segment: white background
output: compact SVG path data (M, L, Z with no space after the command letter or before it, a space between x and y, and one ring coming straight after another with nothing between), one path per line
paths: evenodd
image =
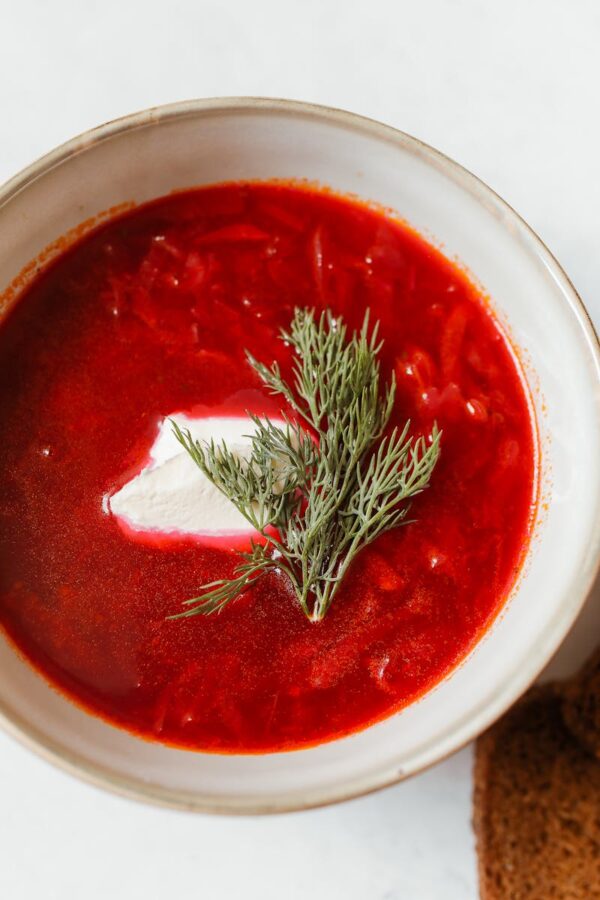
M66 138L101 122L144 107L191 97L234 95L267 95L309 100L342 107L383 120L438 147L486 180L529 221L561 261L600 324L600 4L595 0L344 0L241 0L226 2L203 0L0 0L0 182ZM156 900L167 896L211 900L464 900L477 897L473 843L469 825L471 752L469 748L422 776L384 792L334 808L267 819L218 819L147 808L107 795L61 774L0 735L0 897L10 900ZM599 638L598 592L554 665L554 672L572 669Z

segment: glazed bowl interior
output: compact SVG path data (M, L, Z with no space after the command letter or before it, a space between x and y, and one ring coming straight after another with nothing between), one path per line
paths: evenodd
M409 708L353 736L301 751L263 755L222 755L188 752L140 740L80 710L53 689L25 663L2 637L0 641L0 713L8 729L56 762L96 782L140 798L207 811L260 812L299 808L345 798L389 783L417 771L452 752L483 729L521 693L549 659L577 615L596 570L599 543L600 449L598 355L596 340L584 310L560 268L523 222L485 186L452 162L406 135L345 113L278 101L230 101L193 102L143 113L106 126L71 142L13 180L0 192L0 291L9 286L24 267L60 236L100 213L125 202L140 203L177 189L238 179L307 179L388 207L465 266L486 293L510 336L526 375L539 433L539 497L534 534L520 578L502 614L464 662L435 689ZM2 316L14 301L15 292L7 290Z

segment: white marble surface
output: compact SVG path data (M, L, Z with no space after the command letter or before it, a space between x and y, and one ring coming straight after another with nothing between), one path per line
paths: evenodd
M475 0L323 0L232 2L213 0L86 0L0 2L3 44L0 56L0 181L78 131L136 109L193 96L256 94L305 99L345 107L389 122L433 144L480 175L520 211L559 257L600 325L600 119L598 115L600 7L595 0L504 0L503 4ZM471 752L469 748L412 781L339 807L269 819L216 819L145 808L105 794L62 775L0 734L0 896L9 900L105 900L158 900L162 897L261 900L466 900L477 897L473 843L469 825ZM600 635L600 595L597 591L551 669L558 673L575 667Z

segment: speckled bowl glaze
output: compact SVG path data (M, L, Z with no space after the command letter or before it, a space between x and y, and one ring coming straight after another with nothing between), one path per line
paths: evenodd
M432 691L405 710L357 734L310 749L258 756L195 753L146 742L91 716L55 691L0 637L0 720L7 730L49 760L98 785L135 798L186 809L226 813L260 813L299 809L346 799L398 781L440 760L480 733L524 691L554 653L579 612L596 572L600 549L600 393L598 342L584 307L560 266L519 216L478 179L435 150L392 128L340 111L280 100L231 99L194 101L143 112L103 126L73 140L25 170L0 190L0 316L5 314L35 270L30 261L44 262L113 207L143 202L176 189L237 179L304 178L388 207L454 258L458 258L483 288L509 335L526 374L539 433L539 499L534 535L522 573L501 615L463 663Z

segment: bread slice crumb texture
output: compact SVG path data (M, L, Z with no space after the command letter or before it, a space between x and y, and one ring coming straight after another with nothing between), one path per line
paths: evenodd
M479 865L480 897L484 900L594 900L600 897L600 765L595 757L575 739L563 721L561 692L554 685L535 688L477 741L475 759L474 819Z

